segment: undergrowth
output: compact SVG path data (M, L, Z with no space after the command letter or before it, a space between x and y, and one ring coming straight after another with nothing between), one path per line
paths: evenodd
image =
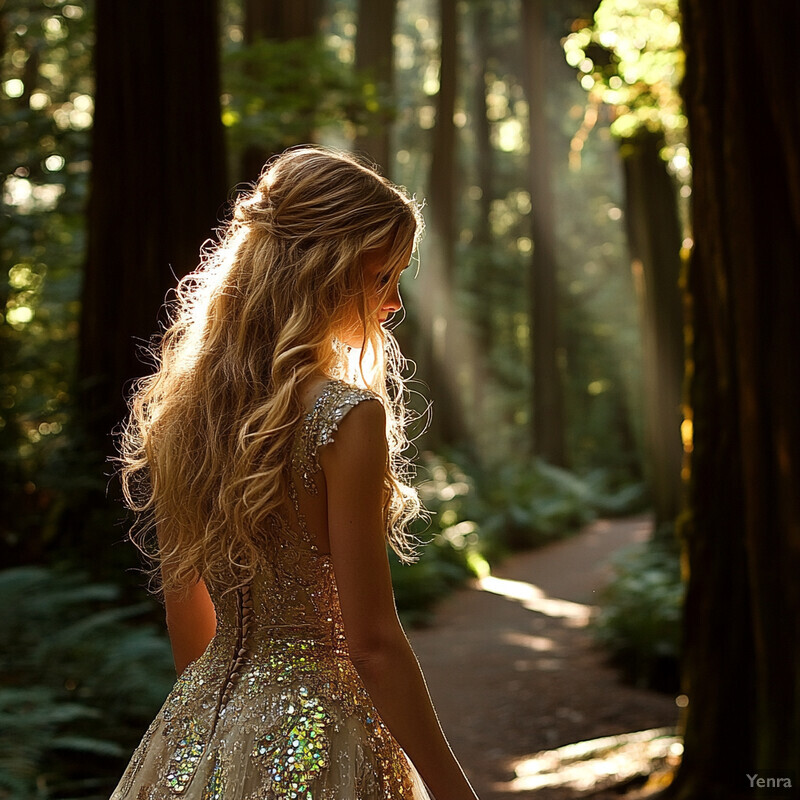
M627 548L614 560L615 577L601 595L601 611L593 626L596 637L610 653L615 664L620 667L627 680L639 686L669 692L679 689L679 663L681 640L681 618L684 589L681 579L679 557L676 546L658 540Z
M7 800L48 800L52 798L106 799L132 750L163 701L175 677L168 643L156 625L141 622L152 612L151 601L131 606L119 606L120 589L110 584L87 583L86 576L42 567L19 567L0 572L0 605L4 610L4 620L0 630L0 798Z
M392 573L398 608L404 621L413 624L424 624L429 619L436 601L469 578L489 574L491 563L497 563L510 552L536 547L569 535L599 516L618 516L642 510L646 504L646 492L641 484L628 484L612 491L608 472L599 470L582 477L539 461L509 464L495 470L481 469L456 453L450 460L428 452L421 459L419 491L430 518L418 522L414 531L423 544L419 561L411 566L402 566L392 558Z

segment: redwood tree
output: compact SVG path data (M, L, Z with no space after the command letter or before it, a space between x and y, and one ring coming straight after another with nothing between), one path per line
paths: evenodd
M640 128L634 136L624 139L621 145L625 174L627 235L641 313L646 457L645 461L656 522L656 535L674 541L673 526L680 510L681 496L681 465L683 450L680 433L684 351L683 334L683 311L679 285L681 236L674 184L660 155L664 135Z
M489 70L491 25L492 25L491 8L487 0L479 0L471 5L473 29L474 55L470 77L472 83L473 121L473 134L475 138L475 162L478 186L481 190L479 214L476 224L473 241L476 247L487 247L491 245L492 235L490 220L491 208L494 192L494 158L488 114L487 95L487 74Z
M394 51L393 38L397 6L396 0L359 0L357 30L355 46L356 69L369 76L377 98L386 99L393 97L394 85ZM391 175L390 128L391 116L384 113L373 120L370 128L359 135L355 144L357 150L366 154L379 165L383 174Z
M455 275L454 267L455 227L455 180L456 129L453 121L456 101L458 10L456 0L439 0L441 27L441 61L433 137L428 195L430 210L427 217L430 228L427 236L425 266L420 275L420 291L419 295L422 363L421 375L429 385L434 405L434 412L428 438L432 447L465 443L467 433L460 401L457 370L464 354L458 349L463 342L454 327L459 323L454 313Z
M689 704L685 721L685 754L670 795L681 800L727 800L762 796L745 774L791 778L795 793L800 777L800 586L800 386L795 373L800 334L798 253L800 249L800 163L797 145L800 103L794 65L794 37L800 23L800 6L794 2L732 0L683 0L686 59L685 99L690 126L694 179L692 212L695 243L688 278L692 333L689 367L694 431L688 513L682 530L690 574L685 609L685 681Z
M137 344L147 341L155 329L158 311L175 279L196 266L201 245L214 227L226 198L223 139L219 107L219 88L217 3L213 0L195 0L190 15L182 4L157 0L142 0L136 4L99 0L96 6L96 109L93 135L91 192L88 213L88 253L83 286L79 368L82 381L82 403L90 438L98 450L109 452L108 432L124 415L123 388L126 382L148 371L137 356Z
M251 42L259 36L286 41L293 38L302 38L315 36L318 28L318 21L322 6L322 0L244 0L246 41Z
M533 450L536 455L555 465L566 466L563 390L558 361L559 343L556 226L554 211L554 195L547 118L547 48L552 45L546 27L551 0L522 0L522 22L525 51L525 86L529 110L529 142L528 181L531 199L531 226L534 249L531 259L530 302L532 357L532 385Z

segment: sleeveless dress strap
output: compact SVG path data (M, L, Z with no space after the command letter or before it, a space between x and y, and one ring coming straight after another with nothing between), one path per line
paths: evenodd
M352 386L340 380L331 380L325 385L313 406L304 419L300 428L294 444L291 461L293 470L299 474L307 491L312 494L317 494L317 485L313 477L321 468L319 462L319 448L334 441L334 436L341 422L350 410L364 400L376 399L380 401L380 397L372 391Z

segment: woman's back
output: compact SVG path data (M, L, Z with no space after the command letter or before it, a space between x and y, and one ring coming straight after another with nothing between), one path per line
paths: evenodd
M214 798L427 798L422 782L379 717L349 656L331 557L319 545L326 540L326 530L313 530L308 521L326 504L319 461L319 449L333 442L340 422L353 407L376 396L338 381L327 381L298 428L291 457L291 512L270 534L275 546L267 566L251 580L232 591L223 586L208 586L217 614L217 633L204 654L187 667L142 742L112 798L165 798L167 790L182 797L210 800Z

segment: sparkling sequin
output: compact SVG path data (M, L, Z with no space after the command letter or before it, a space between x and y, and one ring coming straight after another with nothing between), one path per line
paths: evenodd
M196 771L203 753L205 744L202 726L192 719L185 719L184 724L184 731L171 758L165 778L166 785L175 794L181 794L185 791Z
M374 393L352 387L340 381L330 381L323 389L302 427L293 449L292 460L293 469L301 476L306 490L315 495L317 488L313 475L320 470L318 458L318 448L331 443L340 423L349 410L363 400L377 397Z
M306 687L299 687L296 698L283 694L282 699L286 709L286 715L279 729L265 734L255 741L252 754L264 767L268 774L272 790L279 798L309 797L314 780L328 764L329 752L329 741L325 732L331 721L321 698L312 695Z
M172 793L184 800L225 800L226 795L248 800L341 800L342 796L370 800L430 800L421 782L378 715L349 657L331 557L319 552L306 524L308 503L317 502L318 448L331 442L348 409L376 395L333 380L327 384L296 434L292 455L291 505L277 530L270 565L249 584L230 591L227 586L208 585L217 615L217 633L205 653L186 668L141 744L113 796L113 800L163 800Z
M223 768L219 760L215 760L214 766L209 777L202 796L202 800L223 800L225 786L225 782Z

